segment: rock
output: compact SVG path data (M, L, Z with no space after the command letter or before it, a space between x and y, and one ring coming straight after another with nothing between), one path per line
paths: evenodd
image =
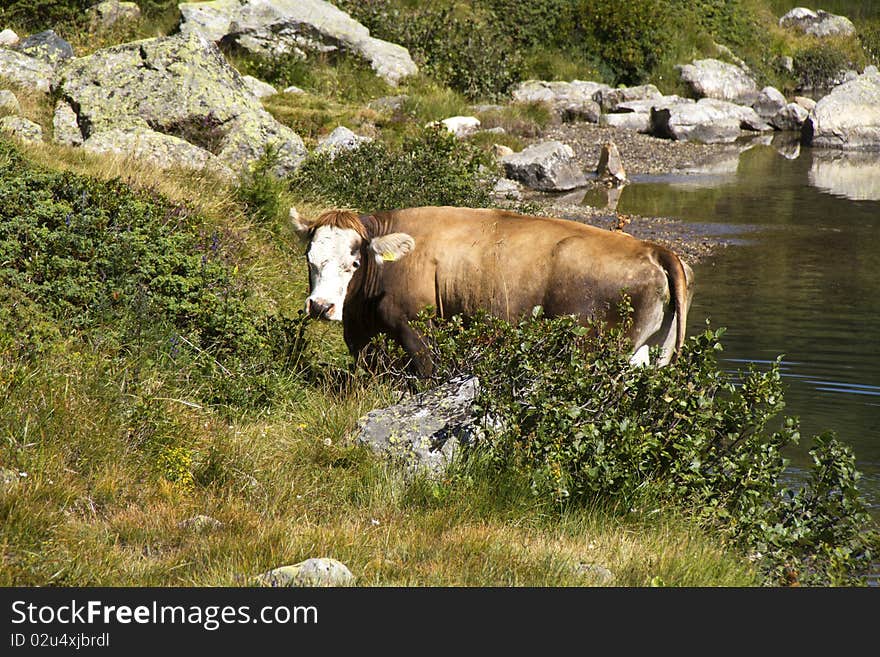
M692 141L706 143L731 143L741 134L741 120L708 104L698 102L691 104L680 104L651 111L651 135L682 141Z
M354 584L355 579L351 572L343 563L331 558L311 558L297 564L276 568L256 576L255 581L262 586L277 587L331 587L350 586Z
M131 157L162 169L179 168L198 170L206 169L229 179L233 176L232 170L221 160L208 151L180 138L152 130L148 128L135 126L127 128L115 128L99 132L94 132L83 142L83 147L86 151L98 154L111 154L123 157Z
M757 82L740 67L713 59L694 60L692 64L676 66L680 73L682 80L698 98L712 98L750 105L757 97L758 93Z
M54 70L52 66L43 61L9 49L0 48L0 77L4 78L17 85L45 93L49 92L55 76Z
M20 41L18 35L12 30L8 28L0 31L0 47L7 48L13 47L17 45Z
M83 137L79 127L76 114L69 104L63 101L58 101L55 107L53 119L53 142L68 146L79 146L83 144Z
M296 169L305 157L306 150L300 137L272 117L248 88L241 75L231 67L215 45L197 34L179 34L120 44L68 62L60 68L59 96L76 109L83 136L88 140L93 134L138 129L143 136L146 129L184 140L216 156L235 173L241 173L273 147L276 153L274 174L284 176ZM162 150L172 145L176 161L213 164L213 160L172 140L161 140L149 135L146 141Z
M797 103L792 102L787 104L776 113L769 121L772 126L778 130L785 131L801 130L802 126L809 116L809 112Z
M249 90L258 98L269 97L278 93L274 86L249 75L243 75L242 79Z
M200 533L206 532L218 529L223 527L223 523L207 515L200 514L184 520L178 523L179 528Z
M31 143L42 143L43 135L41 126L21 116L5 116L0 119L0 131L7 133L24 142Z
M306 92L304 90L294 85L290 85L283 90L283 93L288 94L302 94Z
M507 177L521 182L529 188L544 191L564 191L587 185L586 177L576 162L572 148L566 144L555 140L534 144L517 153L501 158Z
M779 25L784 28L796 30L808 35L823 38L834 36L853 36L857 33L855 27L849 19L843 16L835 15L823 10L814 11L804 7L796 7L788 12L779 19Z
M513 180L506 178L499 178L496 182L491 193L492 197L496 200L518 201L522 199L522 192L520 184Z
M767 86L760 91L756 100L752 103L752 107L762 119L768 120L772 117L788 103L785 97L779 90L771 86Z
M371 411L359 420L357 442L368 446L410 472L418 470L436 474L443 471L461 445L469 443L474 438L472 407L479 389L479 382L474 376L454 379L433 389L414 396L398 404L382 409Z
M494 157L498 159L514 153L513 149L505 145L496 143L492 145L491 151Z
M708 98L704 98L697 101L697 106L710 107L729 117L734 118L740 121L740 128L744 130L759 131L767 131L772 129L772 126L762 119L753 108L726 101Z
M54 65L60 62L74 57L74 51L70 44L50 29L30 36L20 41L16 47L17 51L23 54L49 63Z
M616 110L621 103L632 101L640 101L661 98L663 94L652 84L638 86L617 88L606 88L597 90L593 95L593 99L598 103L604 112L612 112Z
M353 54L366 60L379 77L395 87L401 79L417 74L418 69L406 49L401 46L372 37L367 28L333 5L322 0L216 0L209 2L192 2L179 4L182 17L180 29L183 33L199 32L212 41L236 46L253 53L268 55L282 55L293 54L304 57L311 53L322 53L340 51Z
M384 96L369 102L368 105L369 108L379 112L385 112L392 113L401 110L409 97L408 95L395 95L393 96Z
M608 141L602 145L597 168L596 173L599 180L617 185L623 184L628 181L619 151L616 145L613 141Z
M469 136L477 132L481 124L480 120L475 117L469 116L455 116L441 120L439 124L446 128L450 132L458 138ZM438 122L430 123L426 126L438 125Z
M809 112L811 112L815 106L817 101L811 98L802 96L795 96L793 101L805 109Z
M611 89L607 85L590 81L575 80L570 82L529 80L521 83L512 91L513 102L522 103L542 102L547 103L560 120L567 122L582 121L597 122L601 113L601 108L594 98L595 93L604 89Z
M106 28L121 22L130 22L138 20L141 16L141 11L139 6L134 2L121 2L118 0L105 0L89 8L87 12L90 16L93 23L102 27Z
M342 151L356 149L365 143L369 143L373 140L368 137L358 135L349 129L343 126L338 126L328 135L320 140L314 152L321 153L327 153L332 158Z
M576 572L578 575L587 576L597 581L601 584L610 584L614 579L613 573L606 567L599 564L581 563L576 566Z
M854 80L835 87L830 93L819 100L804 123L802 135L805 143L817 147L838 148L848 150L858 150L875 151L880 150L880 73L875 69L866 69L865 73Z
M599 125L607 126L645 133L650 132L650 111L646 112L626 112L603 114L600 118Z
M20 104L17 98L13 92L8 90L0 90L0 114L19 114L21 110Z

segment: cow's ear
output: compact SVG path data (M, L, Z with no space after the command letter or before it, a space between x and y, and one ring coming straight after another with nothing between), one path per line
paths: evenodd
M392 233L372 239L370 243L370 247L373 251L377 262L379 263L396 261L404 257L414 249L415 245L414 239L409 235L405 233Z
M296 208L292 206L289 211L289 215L292 227L297 234L302 238L306 237L311 227L308 223L301 218Z

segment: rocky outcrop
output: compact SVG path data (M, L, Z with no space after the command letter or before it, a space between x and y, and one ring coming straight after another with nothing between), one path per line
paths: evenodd
M83 149L96 154L109 154L121 157L130 157L162 169L179 168L200 170L207 169L220 176L230 178L234 176L233 172L224 162L208 151L178 137L137 126L125 128L116 128L93 133L83 143Z
M307 58L311 53L343 52L359 56L368 62L379 77L394 85L404 78L416 74L418 69L406 49L401 46L372 37L367 28L333 5L322 0L214 0L210 2L190 2L179 5L182 17L180 31L186 34L196 32L215 42L242 48L252 53L281 55L290 54Z
M0 78L5 78L15 84L25 88L48 93L55 75L53 66L39 59L8 49L0 48Z
M849 19L843 16L835 15L821 9L817 11L803 7L798 7L789 11L779 19L779 25L784 28L798 31L804 34L822 38L833 36L853 36L857 33L855 27Z
M443 471L461 445L469 443L474 437L472 409L479 387L479 382L474 376L454 380L392 406L372 411L359 420L357 442L366 445L409 472L420 470L430 473L438 473Z
M236 174L241 172L272 148L276 151L275 173L283 176L295 170L305 157L306 151L301 138L266 112L235 69L230 66L214 44L198 34L181 34L127 43L98 51L88 56L72 60L59 69L58 94L76 110L80 131L93 148L120 150L138 144L138 152L147 154L147 149L159 153L149 158L158 164L168 154L172 163L214 163L213 155ZM123 140L117 148L110 145L111 135ZM195 147L208 152L200 154Z
M519 84L511 93L514 102L523 103L532 103L539 102L546 103L557 116L559 120L567 122L579 121L597 122L601 113L601 107L594 96L597 92L610 89L608 85L596 82L575 80L570 82L556 81L529 80Z
M851 81L838 86L818 101L803 125L803 141L815 147L836 148L851 150L880 151L880 74L875 67L868 67L862 75Z
M543 191L565 191L586 185L587 181L575 158L572 148L566 144L554 140L531 145L519 152L501 158L506 177L517 180L532 189Z
M13 115L0 118L0 131L9 134L22 141L28 143L40 143L43 139L43 134L41 126L23 117Z
M682 80L697 98L711 98L749 105L757 98L758 92L757 83L742 67L713 59L694 60L691 64L677 65Z

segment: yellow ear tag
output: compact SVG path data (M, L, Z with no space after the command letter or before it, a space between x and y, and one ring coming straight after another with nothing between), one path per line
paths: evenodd
M385 261L392 262L396 260L396 257L393 253L385 251L381 256L383 261Z

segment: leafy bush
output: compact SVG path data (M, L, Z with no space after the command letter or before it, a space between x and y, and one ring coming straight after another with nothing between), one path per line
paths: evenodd
M605 0L581 0L579 20L584 30L591 34L592 46L601 59L600 68L608 69L604 73L606 78L615 82L629 85L644 82L663 57L670 45L671 33L667 12L657 10L656 4L650 0L627 0L619 2L609 2Z
M372 211L423 205L462 205L486 208L490 202L486 181L481 176L479 167L488 163L487 155L477 148L458 140L443 128L432 127L423 130L415 136L405 138L398 148L379 141L362 144L359 148L340 152L334 157L328 154L312 154L291 177L290 184L293 193L307 200L332 205Z
M96 2L92 0L12 0L0 9L0 24L17 26L32 32L36 32L56 27L60 24L69 24L81 22L86 10Z
M799 81L800 88L809 89L822 89L829 88L840 82L843 73L854 65L846 53L835 46L823 43L817 43L808 46L794 53L793 60L794 72Z
M489 458L495 471L529 477L534 495L561 506L597 504L626 511L672 503L758 563L768 584L836 584L860 582L880 546L880 538L856 487L858 476L851 451L828 434L818 437L812 452L814 463L803 488L792 490L783 485L787 464L782 452L799 441L797 421L785 417L775 430L773 421L784 405L778 363L763 372L752 369L735 382L718 368L713 355L721 349L720 331L707 330L687 341L678 363L661 368L629 366L629 345L621 329L597 331L578 325L573 318L544 319L537 309L533 317L514 325L484 316L466 324L457 318L422 323L441 378L464 373L479 375L481 384L477 407L485 432L474 453Z
M302 318L286 318L256 309L252 284L239 270L243 263L241 237L232 231L209 227L201 217L156 195L135 192L119 181L104 182L67 172L47 171L30 166L12 146L0 141L0 296L13 304L1 314L9 321L0 333L0 346L25 348L35 355L60 338L79 335L110 344L122 353L153 353L150 359L180 371L186 365L205 374L211 387L205 394L213 401L223 401L218 385L254 390L254 394L239 398L265 399L265 391L256 386L265 376L280 373L279 357L296 366L303 347ZM209 375L219 372L226 374L214 383Z

